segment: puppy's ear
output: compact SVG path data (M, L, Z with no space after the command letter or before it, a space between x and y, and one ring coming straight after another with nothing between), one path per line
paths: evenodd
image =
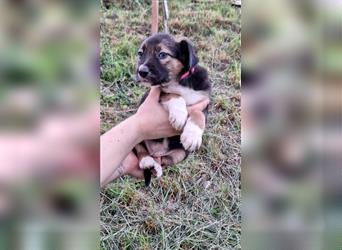
M195 54L194 48L190 42L186 40L181 40L179 43L179 58L187 70L195 66L198 62L198 60Z

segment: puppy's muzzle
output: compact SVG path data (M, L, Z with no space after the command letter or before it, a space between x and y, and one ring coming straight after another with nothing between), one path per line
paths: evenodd
M139 66L138 72L140 76L144 78L148 76L149 72L149 70L147 66L143 65Z

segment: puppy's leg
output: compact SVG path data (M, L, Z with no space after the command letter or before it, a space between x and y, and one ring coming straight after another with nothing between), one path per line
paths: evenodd
M195 110L191 112L181 135L181 142L183 146L186 150L193 151L201 146L202 141L202 137L205 126L205 115L200 111Z
M184 99L180 96L175 94L165 94L161 96L161 103L169 113L169 120L171 124L176 130L181 131L185 124L187 120L188 114L186 107L186 103Z
M161 177L162 175L162 168L158 162L156 161L149 155L147 150L144 145L140 144L139 144L135 146L135 148L137 155L139 163L139 166L140 168L145 170L154 168L155 169L157 174L157 178Z
M139 163L139 167L142 169L149 169L154 168L156 172L157 178L160 178L162 175L162 169L161 165L150 156L146 156L142 158Z
M188 152L183 149L174 149L169 152L168 155L162 156L161 160L161 164L164 166L173 165L178 163L182 161L187 157L188 153Z
M140 160L144 157L149 155L149 154L145 145L143 141L142 143L137 144L134 148L135 149L138 160L140 163Z

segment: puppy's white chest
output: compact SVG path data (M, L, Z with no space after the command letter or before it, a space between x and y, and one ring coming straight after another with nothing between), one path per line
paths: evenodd
M205 93L202 91L196 91L187 87L184 87L178 84L176 85L168 85L170 86L163 87L163 91L167 93L171 93L180 95L181 96L182 96L185 101L187 106L192 105L202 100L206 97Z

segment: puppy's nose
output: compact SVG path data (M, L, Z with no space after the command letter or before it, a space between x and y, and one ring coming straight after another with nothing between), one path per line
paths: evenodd
M148 67L144 65L141 65L138 70L139 75L142 77L146 77L148 75L149 71Z

